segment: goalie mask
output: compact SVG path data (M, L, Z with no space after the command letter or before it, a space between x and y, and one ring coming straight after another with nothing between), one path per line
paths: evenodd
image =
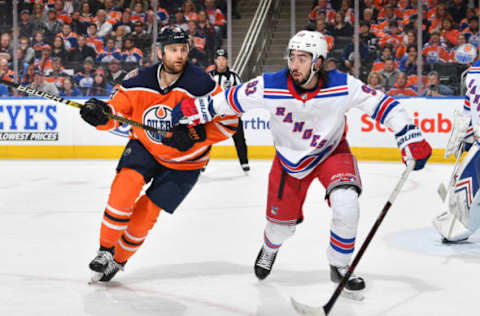
M321 56L325 61L328 51L327 46L327 42L325 38L322 33L315 31L304 31L299 32L290 39L288 45L288 54L289 56L292 50L299 50L307 52L312 55L312 63L310 71L310 75L304 84L308 84L312 79L317 70L315 70L315 64ZM289 59L288 63L289 71L291 67Z

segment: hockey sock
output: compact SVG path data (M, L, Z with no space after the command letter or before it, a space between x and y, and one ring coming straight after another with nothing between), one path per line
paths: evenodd
M132 216L130 217L130 221L126 230L124 230L115 248L115 253L114 260L120 263L126 262L140 247L143 243L149 231L154 225L159 215L160 208L153 203L146 195L143 195L136 203L134 207Z
M264 232L264 248L268 250L277 251L283 243L286 240L291 237L294 233L296 229L296 225L282 225L270 222L267 222Z
M327 256L330 264L336 266L345 266L349 264L354 250L356 234L358 226L359 216L358 194L354 187L350 187L346 188L339 188L335 189L331 192L329 197L333 213L330 236L330 242L327 251Z
M131 217L134 204L145 182L143 176L135 170L123 168L117 174L112 184L109 199L105 209L100 232L100 245L106 248L110 248L114 247L124 231L127 227Z

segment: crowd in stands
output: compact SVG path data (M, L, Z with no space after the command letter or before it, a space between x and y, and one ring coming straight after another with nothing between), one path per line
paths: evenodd
M108 96L113 86L121 82L129 70L154 63L156 52L153 43L154 22L158 22L158 30L167 25L176 25L189 32L191 49L189 58L192 62L204 68L213 63L215 50L221 46L226 33L226 0L159 0L157 12L154 12L154 0L18 0L18 50L13 51L12 39L15 35L13 28L12 1L0 0L0 79L14 81L14 53L18 58L18 79L23 84L61 96ZM12 91L0 84L0 96L14 95ZM240 18L233 0L232 13L233 18Z
M421 82L423 87L418 92L417 61L417 31L418 27L417 8L417 0L360 0L359 31L360 78L374 87L394 96L444 96L460 94L460 75L475 59L475 51L479 48L480 42L478 18L479 14L478 8L468 8L468 0L452 0L448 1L432 0L423 0L422 11L422 54L423 65ZM313 0L312 10L308 15L308 29L319 31L325 35L328 43L329 53L328 58L332 66L353 74L354 67L353 48L355 13L353 7L353 0Z

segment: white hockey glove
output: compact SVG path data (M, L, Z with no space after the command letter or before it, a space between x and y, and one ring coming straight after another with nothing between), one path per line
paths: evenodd
M473 137L473 129L471 126L471 119L467 116L463 115L459 110L455 110L454 115L454 121L451 134L446 146L444 156L446 160L452 153L456 158L461 152L462 143L466 143L463 147L467 152L474 140Z

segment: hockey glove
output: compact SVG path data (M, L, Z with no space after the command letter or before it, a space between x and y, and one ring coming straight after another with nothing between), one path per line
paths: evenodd
M170 130L171 136L163 139L162 143L168 146L175 148L180 151L184 152L187 151L194 146L195 143L204 141L206 138L206 131L204 125L192 126L178 125Z
M457 110L454 113L454 121L452 131L445 149L444 158L447 159L452 153L455 157L461 154L462 142L463 144L463 151L468 151L473 143L474 140L473 135L473 129L471 125L471 121L470 117L464 115Z
M402 159L405 164L407 160L415 160L415 165L414 170L419 170L423 168L426 162L431 155L432 149L428 142L424 139L422 134L419 128L415 125L406 125L400 132L395 135L397 143L402 155Z
M112 113L111 109L108 104L100 100L94 98L90 98L80 109L80 114L83 120L84 120L91 125L96 127L96 126L108 124L109 118L105 113Z
M213 102L210 96L195 98L188 98L183 100L179 103L175 107L172 112L172 122L174 126L180 123L184 124L193 125L197 125L206 123L212 120L216 114L213 108Z

